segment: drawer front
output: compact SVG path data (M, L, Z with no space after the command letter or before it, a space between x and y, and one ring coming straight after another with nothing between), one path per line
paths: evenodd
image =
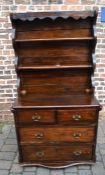
M90 142L94 141L95 131L95 127L72 127L74 128L66 127L49 127L43 128L39 127L27 128L23 127L25 128L19 128L19 131L21 142L35 143L52 142L56 143L57 142L79 142L77 141L86 142Z
M24 123L29 124L29 123L33 124L48 123L54 123L55 121L55 112L53 111L35 110L34 110L28 109L30 110L21 111L23 110L19 111L20 110L16 111L16 116L15 114L16 118L16 122L20 124Z
M31 146L33 145L29 146L23 145L21 149L22 149L23 161L27 162L28 161L60 161L67 160L71 161L73 160L77 161L84 160L91 160L92 158L92 146L90 145L86 146L88 145L80 146L82 145L77 146L73 145L74 146Z
M74 122L76 124L84 122L83 123L87 122L86 123L86 124L88 123L92 123L97 121L97 115L98 117L97 112L97 110L93 109L94 110L86 109L82 109L84 110L80 109L81 110L76 109L77 110L59 110L58 112L58 116L57 114L58 118L58 121L61 122L66 123L66 121L68 125L69 122Z

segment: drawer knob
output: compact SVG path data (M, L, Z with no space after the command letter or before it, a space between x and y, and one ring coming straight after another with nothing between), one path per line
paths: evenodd
M77 139L79 139L81 137L81 133L73 133L73 137Z
M35 137L39 139L43 138L44 134L41 132L37 132L39 133L35 133Z
M79 151L77 151L73 152L74 155L79 156L83 153L82 152L81 150Z
M81 119L81 115L73 115L73 119L76 121L79 121Z
M39 157L43 157L44 156L44 152L43 152L39 151L41 152L36 152L36 156Z
M22 95L26 95L27 91L25 90L21 90L20 93Z
M32 120L36 122L40 121L41 117L42 116L40 116L36 114L37 115L33 115L32 118Z

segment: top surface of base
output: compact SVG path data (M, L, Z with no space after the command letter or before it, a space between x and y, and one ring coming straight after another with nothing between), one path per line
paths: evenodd
M18 97L15 101L14 106L13 104L13 108L57 108L61 107L65 108L70 107L68 108L79 107L100 107L100 106L98 102L94 96L95 95L68 95L56 96L58 95L52 96L40 96L36 97L38 96L31 94L29 95L27 94L21 97Z

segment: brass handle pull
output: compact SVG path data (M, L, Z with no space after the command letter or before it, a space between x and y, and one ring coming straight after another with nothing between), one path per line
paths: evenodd
M39 139L43 138L44 134L41 132L37 132L39 133L35 133L35 137Z
M36 152L36 156L41 158L42 157L44 156L44 152L43 152L39 151L41 152Z
M81 133L73 133L73 137L77 139L79 139L81 137Z
M37 115L33 115L32 118L33 121L36 122L40 121L41 117L42 116L40 116L36 114Z
M73 115L73 117L72 117L75 121L79 121L81 119L81 115Z
M81 149L80 151L76 151L72 153L76 156L80 156L82 153Z

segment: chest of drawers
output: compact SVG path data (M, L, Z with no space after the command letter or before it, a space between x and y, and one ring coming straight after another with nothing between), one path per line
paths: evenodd
M23 13L11 14L11 19L14 32L13 45L16 57L16 66L15 64L18 80L18 94L12 109L14 115L19 151L19 160L22 165L32 165L49 167L53 168L55 167L59 168L77 164L87 163L87 164L95 162L95 152L97 132L98 122L98 113L101 108L94 95L94 87L91 79L93 75L95 66L95 50L96 38L95 27L97 12L95 11L88 11L78 12L68 11L66 12L47 12Z

